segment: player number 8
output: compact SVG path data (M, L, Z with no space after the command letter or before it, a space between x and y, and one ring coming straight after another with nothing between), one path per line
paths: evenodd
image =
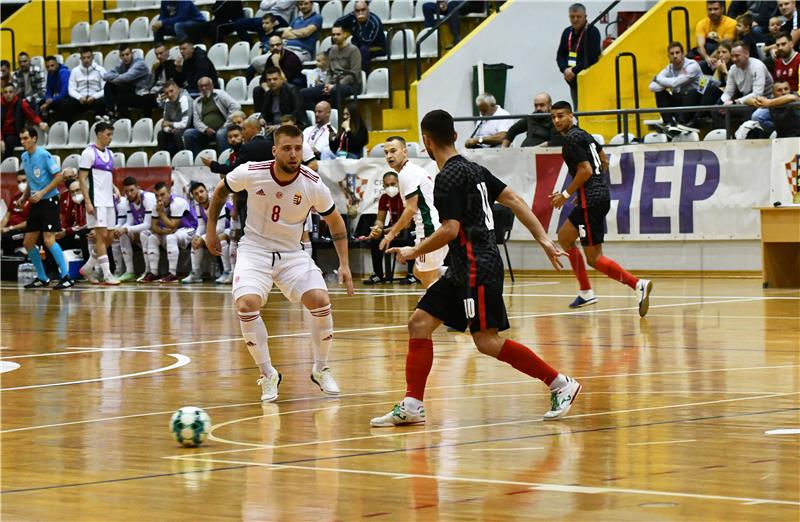
M277 222L278 221L280 217L280 213L281 209L279 205L275 205L272 210L272 214L271 218L273 222Z

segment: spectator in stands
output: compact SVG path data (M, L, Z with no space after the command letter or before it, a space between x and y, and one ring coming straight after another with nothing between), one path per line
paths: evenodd
M291 20L292 20L296 2L295 0L262 0L259 5L259 13L264 14L268 13L272 15L276 23L276 27L288 27Z
M698 63L685 57L683 46L680 42L671 42L668 47L668 54L670 62L651 82L649 88L655 95L656 105L660 108L672 108L698 105L701 97L698 88L702 72ZM671 126L677 123L685 124L694 120L694 114L686 113L662 113L662 120L665 126Z
M192 151L195 156L206 146L216 143L219 153L228 148L226 126L230 124L230 116L233 112L241 110L241 106L223 90L214 88L211 78L203 77L198 81L199 97L193 101L193 127L186 130L183 136L185 148Z
M5 85L10 84L12 80L11 73L11 63L7 60L0 60L0 88L4 87Z
M286 27L289 23L280 24L272 13L267 12L262 15L250 18L242 17L230 23L219 26L217 41L223 41L228 34L235 31L240 41L246 41L251 44L250 33L256 33L265 53L269 36L276 34L280 36L280 32L276 30L279 27ZM294 7L294 1L290 0L290 4Z
M510 127L502 141L502 147L507 148L511 146L515 138L522 133L526 133L526 138L521 142L521 147L533 147L541 145L546 146L561 146L563 142L563 138L561 134L555 130L552 124L552 119L548 117L527 117L516 122ZM536 95L534 99L534 114L543 114L549 116L552 103L552 99L548 93L543 92Z
M45 59L45 65L47 73L45 96L40 106L40 114L46 118L50 116L57 117L61 114L61 109L62 101L68 98L70 71L65 65L59 64L55 56L47 56Z
M106 107L103 99L105 83L103 77L106 71L103 67L95 63L92 50L88 48L81 48L80 53L80 64L71 70L69 84L69 100L65 101L64 115L68 115L65 119L71 122L76 120L78 114L87 111L91 111L97 116L105 115Z
M792 91L787 80L776 80L773 86L772 99L761 96L748 98L744 103L756 108L749 121L744 123L735 134L738 139L768 138L774 130L777 138L792 137L800 137L800 107L787 107L787 105L800 101L800 95Z
M439 0L435 1L427 1L423 3L424 28L432 28L435 24L435 18L438 16L445 16L456 9L464 1L458 0ZM458 15L454 15L448 21L448 25L452 35L453 43L446 48L451 48L460 41L460 20Z
M38 111L39 106L45 95L46 83L46 75L40 66L31 63L28 53L23 51L18 54L18 64L19 68L13 73L12 82L18 95L27 101L33 109Z
M155 42L163 42L166 35L174 36L179 40L190 38L194 30L201 26L205 21L205 19L200 11L194 4L194 2L187 0L162 0L160 5L159 18L152 23Z
M230 115L231 125L235 125L241 127L247 117L246 113L240 110L239 111L235 111Z
M797 49L800 42L800 13L798 12L796 0L778 0L778 7L781 15L784 17L785 21L780 31L789 34L792 39L792 44L795 49Z
M800 82L798 77L800 73L800 52L795 51L792 46L791 39L788 34L782 33L776 40L776 57L773 76L775 81L787 81L792 92L798 92Z
M183 40L179 46L181 58L175 61L175 66L177 73L176 82L190 93L193 97L199 93L195 89L200 79L206 77L210 79L216 88L219 84L217 70L213 64L207 56L206 51L199 47L195 47L194 43L190 40Z
M728 10L728 16L735 19L742 14L749 14L753 22L753 31L762 35L767 35L770 18L778 14L777 1L770 1L734 0L729 3Z
M19 134L29 123L29 122L39 127L44 132L48 131L48 126L33 109L28 101L19 96L13 85L6 85L2 91L1 109L2 113L0 117L2 133L2 152L12 154L15 147L21 146Z
M305 78L302 73L303 67L302 63L296 54L285 49L283 41L280 36L274 35L269 38L268 47L270 53L260 55L253 59L245 74L248 82L254 77L256 72L263 75L268 66L276 69L280 72L284 79L292 84L301 88L305 86ZM262 78L262 84L266 78Z
M27 220L30 209L30 201L26 199L23 203L22 201L27 185L27 178L24 170L20 170L16 174L17 187L19 192L15 193L7 203L8 212L5 213L0 224L2 231L2 243L0 247L4 256L8 256L17 254L21 257L26 257L26 253L23 247L23 239L27 226Z
M157 134L158 150L168 150L172 156L184 148L183 133L191 126L193 114L193 103L187 92L179 87L175 82L170 80L165 87L165 99L162 128Z
M361 55L358 49L352 44L348 42L348 34L340 24L335 23L331 31L332 46L329 52L330 70L330 83L306 88L301 91L307 109L312 109L319 101L327 100L337 107L341 107L341 101L361 91Z
M263 73L266 61L269 57L272 51L270 42L274 36L280 38L280 49L283 50L283 41L281 37L281 32L277 30L273 16L268 13L263 15L261 24L260 41L257 45L259 46L259 54L251 60L251 64L247 69L245 73L248 82L254 77L256 72Z
M236 123L232 123L227 128L227 137L230 153L228 156L228 165L232 164L235 160L243 143L243 127ZM211 172L223 174L222 168L226 163L221 163L206 156L202 156L201 159L202 163L211 170Z
M332 153L338 157L342 158L359 159L363 157L364 149L368 142L368 130L360 114L357 109L355 102L349 102L342 111L341 116L340 127L337 133L330 135L329 146Z
M766 44L764 38L758 33L752 31L753 20L751 14L745 13L736 17L736 27L737 39L749 46L751 56L755 57L759 57L759 43L762 47Z
M328 56L325 52L319 52L316 57L316 63L317 67L313 69L305 69L302 71L305 77L307 87L322 86L328 83L332 83L332 78L330 68L330 64Z
M371 58L378 56L383 56L387 54L387 44L382 22L378 16L369 11L368 2L364 0L355 0L353 12L345 15L336 22L352 35L351 43L358 48L361 54L361 65L364 72L369 72Z
M321 101L314 107L314 112L315 120L314 124L307 127L303 130L304 140L311 148L317 160L318 159L329 159L333 156L330 151L330 137L336 133L330 123L331 109L330 103L326 101Z
M55 233L55 237L62 250L75 249L80 249L84 259L88 259L90 255L87 237L91 231L87 226L85 202L78 179L74 178L65 183L67 190L61 194L59 207L60 211L61 231Z
M240 20L247 19L244 15L244 4L242 0L216 0L211 9L211 21L200 26L200 33L210 34L214 35L214 42L224 42L226 36L232 32L229 28L236 22ZM246 30L239 30L237 33L238 40L250 43L249 35Z
M756 58L749 57L749 47L740 40L733 44L732 55L734 65L730 68L725 90L721 97L722 104L744 103L750 98L760 96L768 98L772 91L773 81L771 75L764 64Z
M153 97L154 103L163 96L166 83L171 80L178 81L178 73L175 61L169 58L169 48L162 42L155 45L154 50L156 60L153 64L151 70L151 76L150 93Z
M465 148L483 148L500 147L508 131L514 122L512 118L507 119L487 120L481 120L476 123L476 127L471 137L465 141ZM491 94L487 93L482 93L476 98L475 102L481 116L485 117L496 116L509 116L510 113L497 104L495 97Z
M577 111L578 103L578 86L577 75L598 61L601 51L601 39L599 30L593 25L589 25L584 5L577 3L570 6L569 11L570 26L565 29L562 33L557 53L557 64L565 80L569 86L574 107Z
M372 259L373 273L362 284L369 285L382 284L388 282L393 282L394 275L391 271L391 258L382 251L379 247L385 229L390 228L400 217L404 209L403 198L400 194L398 175L395 171L390 170L383 175L383 193L378 202L378 211L373 225L368 236ZM416 282L413 273L414 261L407 263L408 270L407 275L401 283L412 284ZM406 246L413 243L408 236L395 239L390 246ZM390 221L386 224L387 214ZM387 267L384 271L384 261Z
M316 44L319 38L319 33L322 26L322 19L321 15L313 11L313 5L311 0L297 0L298 15L291 23L289 27L282 30L282 36L286 42L286 49L298 55L302 62L311 61L316 52Z
M297 88L286 82L280 72L274 68L270 68L265 71L267 89L263 94L262 102L256 107L260 107L261 119L268 135L280 126L281 116L286 115L293 115L302 127L308 126L308 121L304 106L303 101Z
M709 61L711 55L716 49L719 43L724 40L735 40L736 36L736 21L725 15L725 4L723 0L708 0L706 3L707 17L701 20L696 26L696 38L697 46L696 51L705 61Z
M202 160L205 165L209 167L212 172L217 173L223 176L241 164L251 161L267 161L273 159L272 150L272 142L263 133L263 128L258 116L252 115L245 120L241 128L242 144L238 147L232 147L232 151L228 164L223 164L205 159Z
M120 116L128 116L130 108L139 108L147 106L143 96L148 93L150 81L150 75L147 67L142 58L134 57L129 43L122 43L119 47L120 64L115 68L106 72L103 76L105 82L104 97L109 116L113 118Z

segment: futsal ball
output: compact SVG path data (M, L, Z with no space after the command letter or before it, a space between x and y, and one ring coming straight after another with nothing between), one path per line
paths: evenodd
M170 428L177 441L186 447L194 447L200 445L206 438L211 426L211 419L207 412L203 409L191 406L179 408L172 416L170 424Z

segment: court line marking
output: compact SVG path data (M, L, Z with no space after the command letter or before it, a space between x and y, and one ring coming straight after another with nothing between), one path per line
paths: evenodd
M786 365L755 367L719 368L658 372L652 372L633 374L615 374L592 376L581 376L575 378L581 380L635 376L648 376L708 372L706 373L737 371L744 371L766 369L779 369L800 367L800 363L796 365ZM76 425L96 423L150 416L171 414L178 409L176 408L170 410L82 420L0 430L0 434L7 433ZM474 388L525 383L529 383L532 379L522 379L518 380L474 383L431 387L426 388L426 391L465 388ZM391 393L404 393L406 388L342 394L337 398L358 397ZM331 397L316 395L305 397L300 397L276 401L274 405L311 400L336 401ZM223 409L247 406L261 405L261 401L203 407L207 410ZM703 390L712 393L728 393L727 391ZM585 394L601 392L581 392Z
M765 431L765 435L795 435L800 434L800 429L776 429L772 430Z
M471 448L471 451L487 451L491 452L498 451L515 451L538 450L544 450L544 447L517 447L513 448Z
M12 371L18 369L20 366L20 364L12 362L8 362L0 361L0 373L4 373Z
M346 442L385 438L466 430L471 429L519 425L545 422L540 418L461 426L456 426L426 430L406 431L391 431L385 434L360 436L335 439L302 442L279 445L256 445L252 443L233 442L242 445L248 445L248 447L235 449L196 453L192 455L198 456L228 454L270 449L281 449L326 444L334 444ZM800 395L800 392L789 392L785 393L777 393L759 396L687 403L609 411L572 415L566 418L573 419L584 418L631 413L708 405L751 400ZM182 459L183 455L163 456L163 459ZM236 421L230 421L224 425L230 425Z
M518 486L528 487L533 490L551 492L587 494L623 494L651 496L689 498L707 500L716 500L733 502L798 506L800 502L776 499L766 499L694 493L675 492L628 488L619 488L604 486L599 487L546 483L542 483L452 476L428 474L400 473L370 470L361 470L342 468L274 464L216 459L202 459L197 456L187 456L185 460L191 460L215 464L246 465L264 467L277 470L300 470L314 472L326 471L334 473L359 474L401 479L410 478L431 479L444 482L460 482L482 484Z
M696 442L696 439L686 439L682 440L662 441L651 442L629 443L628 446L640 446L649 445L670 444L685 443L692 442Z

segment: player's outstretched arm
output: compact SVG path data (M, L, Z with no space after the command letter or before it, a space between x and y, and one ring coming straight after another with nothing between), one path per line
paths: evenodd
M544 228L523 199L507 186L496 199L499 203L511 209L516 217L529 231L536 241L540 244L555 270L559 271L564 268L558 257L567 255L554 244L547 235Z
M206 227L206 238L205 240L207 249L215 256L220 256L222 252L220 243L216 232L218 217L227 200L230 192L226 186L224 180L220 180L214 190L207 215L208 219Z
M385 252L397 255L397 261L401 263L405 263L420 256L434 251L446 245L458 236L460 229L460 221L453 219L446 219L441 222L441 226L430 236L416 246L398 247L390 248Z
M340 283L346 285L348 297L354 295L354 291L351 272L350 273L347 234L346 224L338 212L334 211L327 215L323 216L328 226L331 233L331 237L339 259L339 266L338 275Z
M384 238L379 245L379 250L386 250L390 244L402 231L406 229L411 222L418 208L418 194L405 200L405 207L396 223L394 223L390 230L385 233Z

